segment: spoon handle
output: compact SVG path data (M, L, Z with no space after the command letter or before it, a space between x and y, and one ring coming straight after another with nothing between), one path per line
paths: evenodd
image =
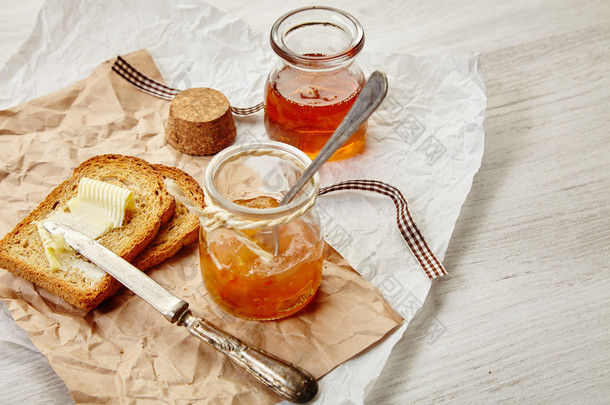
M349 138L370 116L383 100L387 92L388 85L386 76L383 72L375 71L370 76L353 105L341 123L316 157L281 201L280 205L288 204L295 197L298 192L310 179L318 170Z

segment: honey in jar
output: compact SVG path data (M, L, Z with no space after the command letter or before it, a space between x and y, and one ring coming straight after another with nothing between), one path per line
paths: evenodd
M271 139L293 145L314 158L339 125L353 104L365 82L363 73L356 63L355 58L364 45L364 35L362 27L354 17L340 10L324 7L310 7L296 10L281 17L274 25L271 32L271 47L279 57L279 61L269 74L265 87L265 128ZM330 159L336 160L349 157L357 153L363 148L366 137L366 122L352 136Z
M317 179L307 185L302 193L286 206L278 206L281 198L299 176L309 160L303 153L287 145L276 143L267 144L231 147L215 157L207 168L204 186L212 204L227 211L235 224L242 224L251 221L253 225L244 229L228 224L212 229L200 229L200 257L201 271L205 286L213 300L229 313L246 319L267 320L281 318L294 314L312 300L321 282L323 258L323 240L319 220L313 203L317 194ZM269 221L279 222L277 226L260 226ZM272 254L270 258L260 254L259 249ZM276 237L278 242L279 250L275 252Z

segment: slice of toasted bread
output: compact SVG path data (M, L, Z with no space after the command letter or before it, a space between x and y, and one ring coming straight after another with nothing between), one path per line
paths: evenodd
M199 225L199 218L194 214L190 213L185 205L176 200L176 207L173 216L168 223L162 226L158 234L148 247L136 257L132 264L142 270L146 270L161 263L175 254L183 247L193 243L198 239ZM190 199L202 208L204 208L204 195L202 189L195 179L185 172L179 169L163 165L156 164L152 166L165 178L173 179Z
M36 223L45 219L52 211L64 208L69 200L75 196L80 178L87 177L128 188L134 193L136 208L126 218L124 224L120 227L111 229L98 238L99 242L126 260L131 261L154 239L161 225L171 218L175 205L174 200L165 187L161 176L146 161L134 157L118 155L100 155L86 160L74 170L73 175L58 186L24 219L0 241L0 267L20 276L51 292L77 307L86 310L91 310L101 302L115 293L120 286L119 282L106 274L95 280L87 277L84 272L73 269L69 271L51 271L37 228Z

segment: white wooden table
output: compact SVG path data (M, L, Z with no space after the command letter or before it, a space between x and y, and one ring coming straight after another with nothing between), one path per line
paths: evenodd
M482 73L487 87L486 147L482 165L461 213L444 263L451 274L434 284L424 305L398 345L369 396L368 404L445 403L610 403L610 265L610 29L610 2L606 0L517 0L505 2L489 0L372 1L344 0L323 2L355 14L366 29L368 50L426 55L442 52L481 52ZM0 66L17 51L33 27L43 0L0 0ZM267 34L276 17L305 3L293 1L241 1L207 0L222 11L239 16L255 30Z

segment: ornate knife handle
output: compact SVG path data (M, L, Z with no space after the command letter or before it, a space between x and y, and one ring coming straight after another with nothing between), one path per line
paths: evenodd
M318 390L317 380L307 372L292 364L263 351L249 346L233 336L218 329L204 320L194 315L188 310L178 321L178 325L184 325L190 333L226 355L283 398L296 403L308 402L314 398Z

